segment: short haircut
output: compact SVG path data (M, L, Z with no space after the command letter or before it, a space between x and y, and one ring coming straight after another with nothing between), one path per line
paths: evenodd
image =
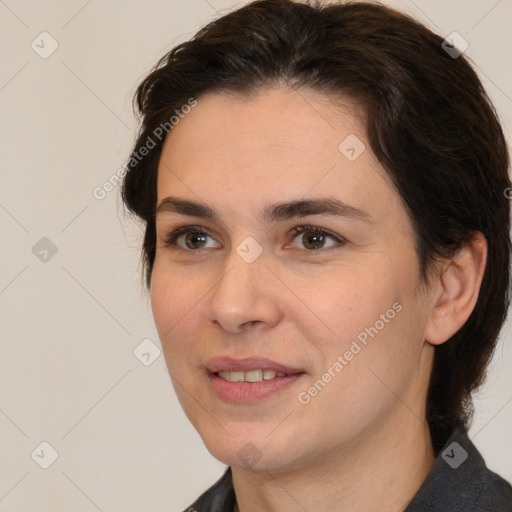
M314 5L285 0L257 0L210 23L189 40L177 46L165 55L139 86L135 98L142 125L123 184L122 197L127 209L146 223L142 255L146 284L149 288L156 248L155 215L157 195L157 169L165 137L143 158L133 159L159 126L163 126L190 99L207 92L222 92L248 96L265 86L307 87L335 99L356 101L364 111L367 137L372 150L389 176L408 212L414 229L414 240L423 282L428 284L429 272L437 258L451 256L478 231L484 235L488 244L488 258L477 304L464 326L446 342L436 347L426 407L426 416L437 453L459 419L469 426L473 412L471 392L482 383L509 306L509 281L510 237L508 155L505 139L496 113L477 75L463 55L456 57L448 53L441 37L410 17L380 4L361 2L340 4Z

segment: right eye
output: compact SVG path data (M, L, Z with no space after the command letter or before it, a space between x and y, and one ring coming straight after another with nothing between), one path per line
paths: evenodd
M218 247L220 246L208 233L198 226L185 226L178 228L167 235L164 239L164 243L166 247L172 247L174 246L187 251L192 251L200 249L205 249ZM207 242L209 238L213 242Z

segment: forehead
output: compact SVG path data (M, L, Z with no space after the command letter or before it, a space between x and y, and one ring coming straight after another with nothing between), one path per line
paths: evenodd
M282 200L294 200L309 195L336 196L342 200L353 204L358 202L373 203L375 214L379 214L379 204L386 200L398 200L387 175L374 156L366 140L363 110L351 101L335 102L318 92L306 89L296 90L282 87L262 89L249 97L229 94L209 93L197 98L197 106L178 123L167 136L159 163L158 186L158 203L168 195L187 197L195 200L206 197L222 206L229 207L230 200L238 208L245 205Z
M338 144L348 135L357 133L363 139L365 129L361 108L352 102L335 102L318 92L307 89L293 90L287 87L271 88L260 88L249 96L229 93L208 93L198 97L197 106L169 133L164 146L163 155L173 154L181 160L201 160L202 156L214 154L228 160L235 150L237 158L243 158L244 151L249 161L252 153L265 149L269 156L292 161L300 160L306 154L312 157L325 151L332 157L338 157ZM198 151L184 155L183 151Z

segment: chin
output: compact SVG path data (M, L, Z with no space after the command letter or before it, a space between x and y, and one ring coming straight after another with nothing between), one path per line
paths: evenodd
M300 467L299 456L297 452L297 443L292 441L285 445L278 445L267 438L268 432L259 436L246 434L232 437L227 434L221 439L214 440L203 437L203 441L211 455L224 464L250 471L276 473Z

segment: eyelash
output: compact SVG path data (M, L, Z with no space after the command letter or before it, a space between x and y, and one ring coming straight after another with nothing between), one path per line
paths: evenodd
M338 245L338 247L343 245L347 242L344 238L324 228L307 224L293 228L294 237L293 240L303 233L308 232L329 237L335 241ZM307 253L313 253L328 250L336 247L329 247L327 248L322 248L314 250L310 250L304 249Z
M177 246L175 248L190 252L194 252L194 250L188 249L184 249L176 245L177 238L181 235L190 233L190 232L203 234L209 236L208 232L199 226L183 226L176 229L167 235L165 237L163 241L165 247ZM342 237L324 228L307 224L305 225L301 225L296 227L292 230L294 234L293 240L303 233L307 232L311 232L316 234L330 237L341 246L345 244L346 240ZM305 252L314 253L333 248L334 247L329 247L326 249L323 248L310 250L304 249Z

